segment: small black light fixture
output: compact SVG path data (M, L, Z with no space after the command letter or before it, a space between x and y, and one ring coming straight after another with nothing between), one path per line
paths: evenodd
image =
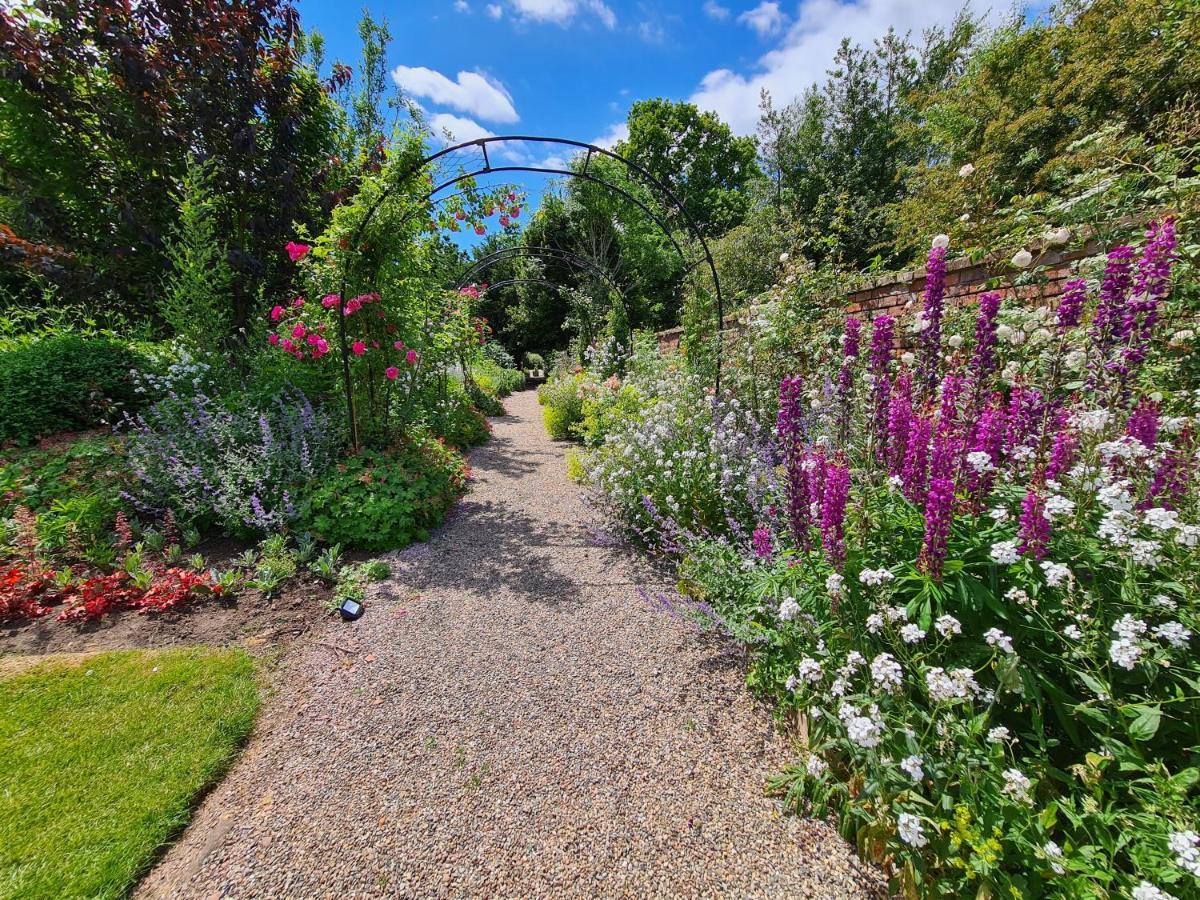
M363 602L350 598L343 601L339 609L342 619L348 622L357 620L363 615L365 608Z

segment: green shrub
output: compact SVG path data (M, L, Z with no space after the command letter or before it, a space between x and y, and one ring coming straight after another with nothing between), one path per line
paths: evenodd
M303 526L325 541L363 550L384 550L400 548L414 541L427 539L430 529L437 526L466 485L466 466L462 457L441 442L429 437L417 437L387 453L365 451L341 464L327 474L305 504L302 512Z
M64 333L0 352L0 442L11 441L26 443L38 437L68 430L95 427L120 410L134 406L139 401L130 372L145 365L144 357L128 345L106 337L84 337Z
M526 377L523 371L510 368L504 368L491 363L472 366L472 376L478 385L486 391L500 398L506 397L515 391L523 389L525 385Z
M529 370L544 371L546 366L545 360L543 356L537 353L530 352L525 354L524 360L525 368Z
M574 427L583 420L583 399L581 387L584 383L584 377L577 375L546 382L538 390L539 402L544 406L543 415L545 426L551 437L557 440L571 439L574 435Z

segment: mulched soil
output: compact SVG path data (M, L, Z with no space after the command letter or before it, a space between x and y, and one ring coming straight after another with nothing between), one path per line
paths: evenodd
M65 623L54 620L55 612L34 620L0 624L0 656L87 652L124 649L160 648L201 644L215 646L242 644L252 651L281 649L334 617L329 608L331 588L313 577L291 578L280 593L268 599L251 590L231 599L205 598L177 610L160 613L122 611L86 623ZM223 539L206 541L187 553L202 552L211 566L222 567L251 545Z

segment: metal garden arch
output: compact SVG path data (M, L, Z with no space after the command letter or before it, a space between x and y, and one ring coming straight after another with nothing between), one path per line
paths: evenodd
M719 275L711 251L703 234L687 210L669 188L645 168L613 151L593 144L564 138L523 135L505 135L485 137L452 145L428 155L413 165L376 198L359 224L349 242L351 247L358 247L362 236L380 206L398 188L406 185L411 177L437 162L459 151L474 148L480 152L483 164L434 185L418 199L421 206L443 190L481 175L508 172L554 175L580 179L599 185L631 202L656 224L691 271L701 263L706 264L713 280L716 310L715 389L719 394L723 346L724 304ZM591 162L597 156L611 159L623 165L627 171L678 215L687 233L702 248L702 259L692 263L666 222L642 200L623 188L592 173ZM492 144L525 143L567 148L574 154L585 153L582 164L576 169L563 166L510 164L493 165L488 149ZM344 318L339 318L339 336L348 404L354 404L350 390L349 351ZM340 295L345 296L348 290L350 271L348 265L343 271Z

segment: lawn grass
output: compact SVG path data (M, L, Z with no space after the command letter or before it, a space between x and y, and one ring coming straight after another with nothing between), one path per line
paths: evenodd
M181 650L113 652L45 663L0 680L0 898L120 897L126 894L153 861L158 851L186 822L198 794L218 778L248 736L258 704L253 661L242 651L195 648Z

